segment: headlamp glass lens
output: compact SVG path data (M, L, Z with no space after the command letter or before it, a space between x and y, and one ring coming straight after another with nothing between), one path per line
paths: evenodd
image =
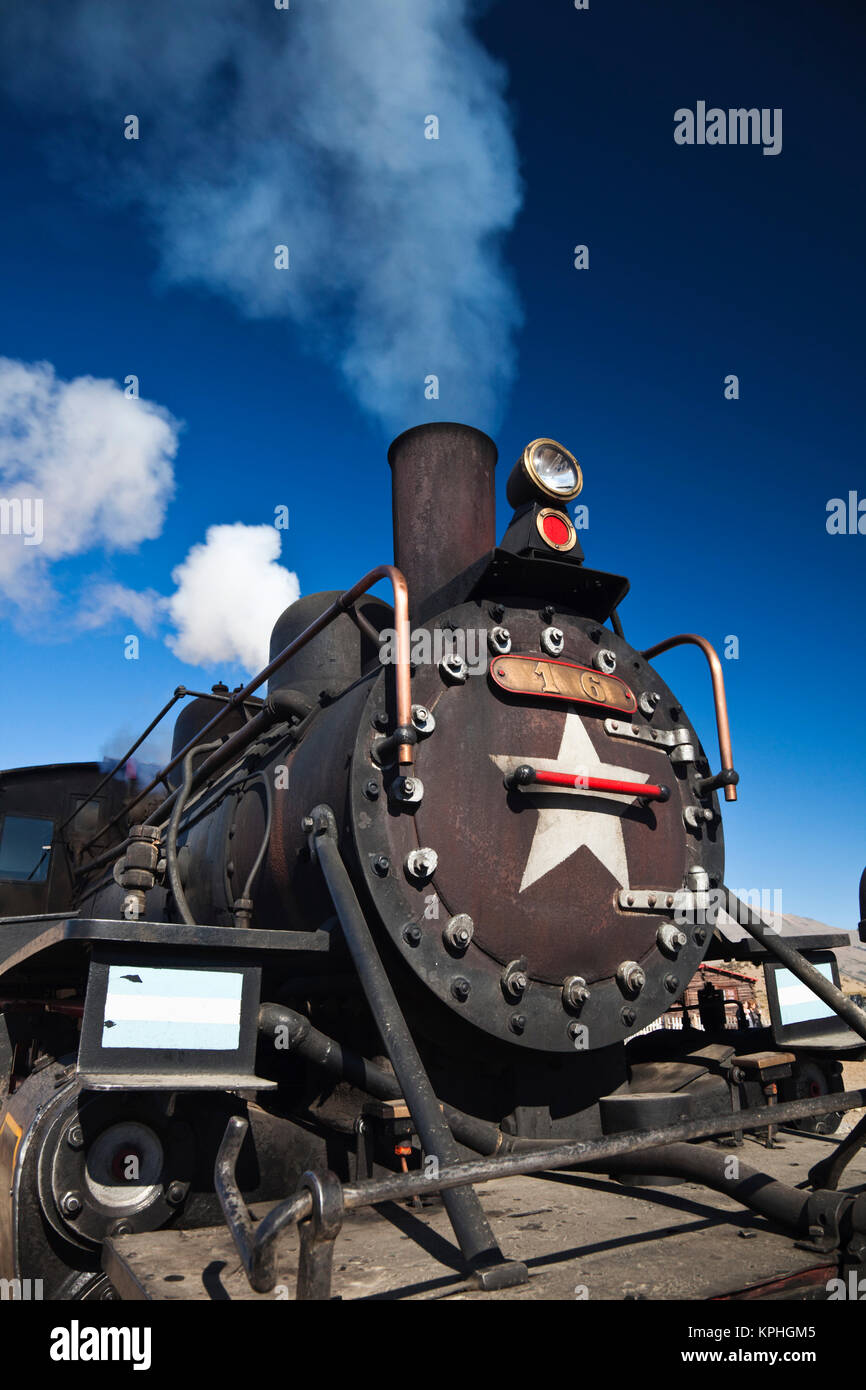
M531 456L531 462L542 484L557 494L566 495L573 493L578 485L578 474L573 460L552 445L545 443L536 447Z

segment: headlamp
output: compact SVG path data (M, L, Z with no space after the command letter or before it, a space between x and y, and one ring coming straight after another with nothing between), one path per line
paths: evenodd
M571 500L580 493L583 483L582 471L574 455L557 442L548 438L539 438L527 445L509 477L507 492L509 503L515 508L529 501L553 499L561 503Z

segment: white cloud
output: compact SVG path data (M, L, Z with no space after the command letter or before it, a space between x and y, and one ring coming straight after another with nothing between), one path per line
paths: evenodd
M279 614L300 596L298 577L278 563L281 543L279 531L269 525L250 526L238 523L209 527L204 544L195 544L171 576L178 588L166 603L166 611L176 631L165 640L181 661L206 667L225 662L239 662L250 674L267 664L270 632Z
M86 376L66 382L57 377L50 363L29 364L0 357L0 499L41 501L41 542L32 545L7 522L5 534L0 535L0 595L15 609L51 601L51 563L94 550L129 551L160 534L174 486L173 460L178 446L178 422L163 408L145 400L127 397L115 382Z
M164 596L152 589L137 591L118 583L104 582L94 584L87 589L76 616L76 626L87 631L104 626L116 617L128 617L138 630L150 635L157 630L164 615L168 602Z

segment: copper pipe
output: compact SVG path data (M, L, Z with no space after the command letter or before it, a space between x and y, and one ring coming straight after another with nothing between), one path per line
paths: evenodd
M393 589L397 655L395 676L396 684L396 720L398 726L408 727L412 721L410 650L410 632L407 584L402 572L394 566L385 564L373 569L336 600L244 686L227 699L223 708L184 745L159 772L154 779L86 844L80 848L82 853L154 789L183 759L192 748L206 740L206 736L223 721L231 710L241 704L292 656L378 582L387 577ZM411 768L413 761L412 745L402 744L399 749L400 772ZM242 732L246 735L250 732L248 725Z
M711 674L721 762L722 768L727 771L734 771L729 721L722 666L716 651L706 639L694 634L687 633L672 637L642 652L644 659L648 660L679 645L690 644L698 646L707 658ZM737 790L735 785L727 785L724 790L726 801L737 801Z

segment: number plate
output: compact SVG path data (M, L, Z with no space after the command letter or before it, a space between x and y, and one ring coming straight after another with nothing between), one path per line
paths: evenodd
M490 665L490 674L495 683L512 694L536 697L540 696L585 703L628 713L634 712L637 706L636 698L628 686L617 677L561 660L510 654L494 658Z

